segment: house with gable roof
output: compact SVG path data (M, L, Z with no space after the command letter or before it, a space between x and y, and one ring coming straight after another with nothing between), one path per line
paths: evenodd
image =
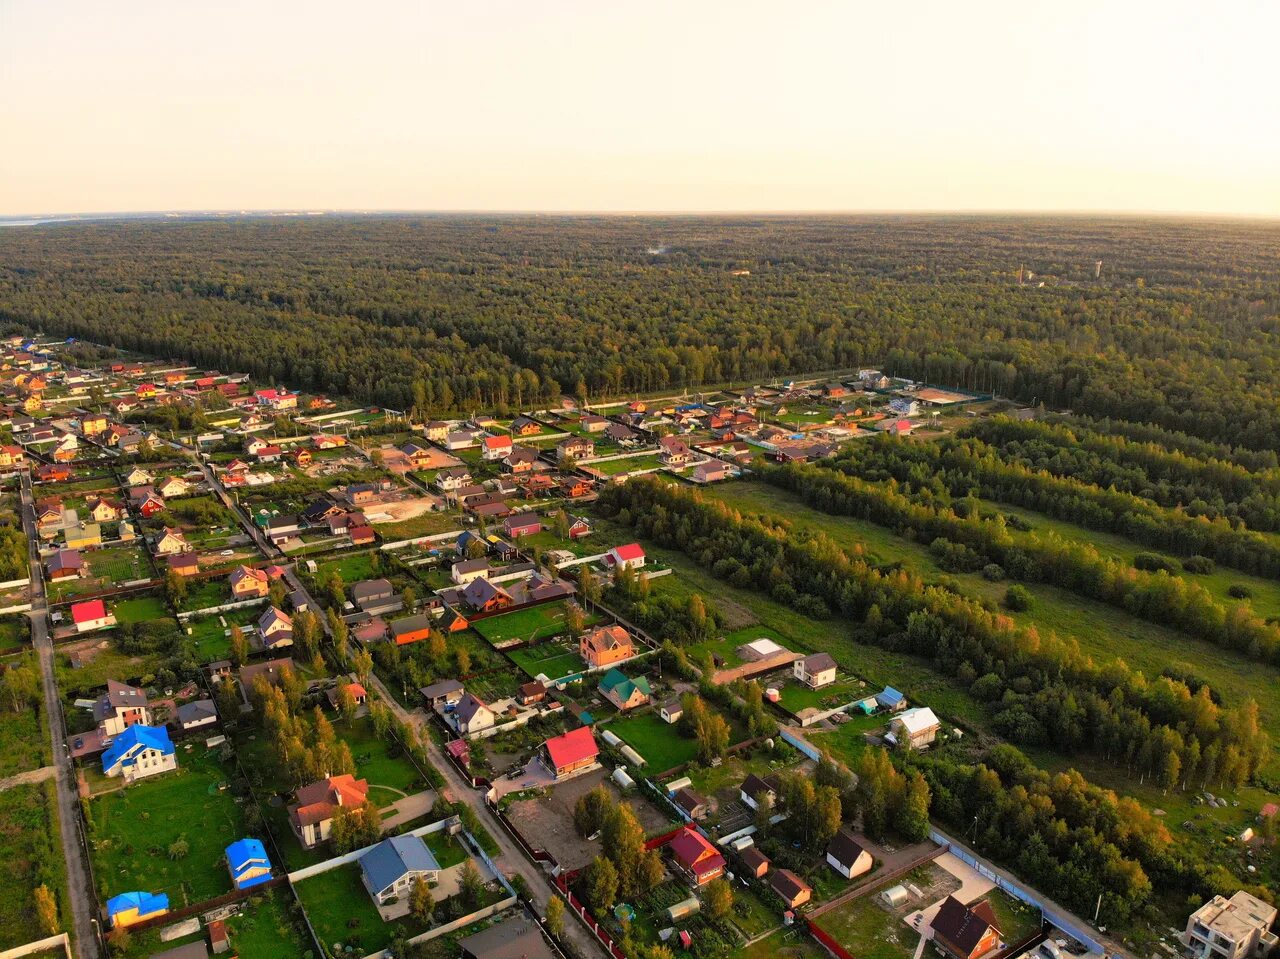
M118 735L102 756L103 772L110 777L121 776L126 784L151 776L175 769L177 765L174 747L165 728L148 726L140 723L128 727Z
M438 879L440 871L439 863L421 838L408 834L403 834L383 840L359 858L362 882L377 905L385 905L408 894L417 879L432 883Z
M311 849L330 838L333 821L341 808L353 809L364 805L367 801L369 785L366 779L357 779L349 774L341 774L311 783L298 789L296 793L296 802L288 807L289 820L294 832L304 849Z

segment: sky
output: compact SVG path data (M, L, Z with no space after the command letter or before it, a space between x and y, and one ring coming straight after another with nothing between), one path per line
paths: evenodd
M1160 0L838 2L489 0L306 0L0 0L0 214L238 209L653 211L1083 210L1280 216L1280 75L1274 67L1280 5L1269 0Z

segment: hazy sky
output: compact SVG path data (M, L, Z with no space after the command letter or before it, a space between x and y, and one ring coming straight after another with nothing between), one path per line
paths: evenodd
M291 0L0 0L0 214L217 208L668 210L1103 209L1280 215L1280 2L1255 2L1018 2L661 0L639 2Z

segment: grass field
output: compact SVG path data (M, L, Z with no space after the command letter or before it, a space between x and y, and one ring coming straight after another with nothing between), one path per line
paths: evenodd
M532 647L525 647L511 652L510 658L532 678L544 674L553 681L586 669L586 665L576 650L576 646L568 641L546 641Z
M454 511L430 511L399 522L379 523L374 527L382 540L389 542L462 530L462 522L460 514Z
M780 687L780 705L788 711L794 714L806 709L825 709L839 707L872 694L879 690L872 690L859 680L838 676L836 682L818 689L814 689L797 680L789 679Z
M696 657L708 653L718 658L723 666L729 668L741 665L743 661L736 650L741 646L759 639L769 639L794 652L809 653L809 649L798 646L793 639L768 626L753 625L738 629L716 638L688 646L689 655Z
M0 655L5 655L22 650L28 646L30 639L30 630L29 621L25 616L17 614L0 617Z
M184 625L184 632L188 627L191 631L190 636L194 644L197 661L203 664L230 657L231 643L229 632L233 626L245 626L255 623L266 607L261 605L246 607L208 616L190 618Z
M62 929L70 930L71 924L64 863L58 831L58 821L52 781L41 784L24 784L0 792L0 835L5 853L5 868L0 873L0 951L42 938L47 934L39 925L33 903L34 890L41 884L48 885L59 904Z
M150 578L151 572L145 553L141 546L118 546L88 552L84 554L92 576L104 580L109 584L114 585L134 580Z
M588 469L595 470L606 476L615 476L641 470L657 469L663 465L658 454L650 452L638 454L621 459L585 464Z
M232 890L232 884L223 860L225 847L245 834L242 809L228 789L219 789L231 779L231 767L223 767L212 752L199 745L190 752L178 748L179 769L142 780L126 788L94 798L88 802L95 877L103 900L120 892L139 889L169 894L172 907L201 902ZM186 855L173 860L167 852L171 844L183 838L190 847Z
M0 779L25 771L39 768L49 762L49 750L48 735L42 721L42 708L24 708L16 712L10 712L6 707L0 713Z
M324 584L335 571L340 575L344 584L348 586L358 582L376 577L380 573L375 573L372 563L373 553L367 551L345 555L340 558L319 562L313 579L319 584Z
M683 736L675 725L669 724L662 720L655 711L649 710L612 720L604 726L639 752L645 759L647 764L646 771L650 774L662 772L695 759L697 754L697 744L695 740ZM724 714L731 726L730 744L741 741L747 735L734 718Z
M512 640L522 640L529 642L553 637L567 632L565 603L561 601L522 609L514 612L479 620L472 624L472 628L491 643L496 644ZM594 617L588 624L599 621L599 617Z
M308 878L296 884L295 888L317 936L325 946L336 953L344 950L332 949L337 943L354 948L354 955L367 955L384 949L398 936L412 937L426 929L410 916L393 923L384 923L362 881L358 863L350 863Z
M143 595L119 600L109 604L109 609L116 617L118 623L136 623L161 619L170 618L164 601L158 595Z
M909 927L898 917L879 905L874 893L847 902L822 915L818 921L821 928L859 959L910 959L919 940L919 933Z
M293 898L286 889L274 889L262 895L256 895L245 903L242 911L226 920L234 951L246 958L258 956L302 956L311 948L310 937L288 912ZM203 928L197 933L163 942L159 938L161 926L132 935L131 946L124 954L125 959L145 959L161 951L189 943L207 941L207 933Z
M829 751L848 765L852 765L865 749L867 745L863 734L881 729L887 725L890 719L889 715L863 715L855 713L848 722L829 732L816 732L812 730L805 733L806 738L818 748Z
M998 888L993 888L981 897L989 902L996 917L1002 938L1008 944L1014 944L1038 931L1041 925L1039 910L1016 899Z

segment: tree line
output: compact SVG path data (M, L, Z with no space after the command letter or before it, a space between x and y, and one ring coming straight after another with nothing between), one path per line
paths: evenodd
M1086 750L1170 788L1189 783L1245 783L1269 755L1269 739L1259 726L1257 705L1250 699L1229 710L1218 706L1206 686L1194 692L1182 681L1166 675L1151 680L1118 659L1100 665L1082 653L1077 643L1044 635L941 585L930 585L906 569L879 570L860 555L848 555L822 534L803 534L765 518L746 518L723 503L707 499L699 493L642 477L602 492L600 508L633 525L641 536L680 550L717 576L743 588L759 589L809 615L819 606L852 622L857 640L907 652L932 662L936 668L986 692L997 728L1015 742L1048 746L1068 754Z

